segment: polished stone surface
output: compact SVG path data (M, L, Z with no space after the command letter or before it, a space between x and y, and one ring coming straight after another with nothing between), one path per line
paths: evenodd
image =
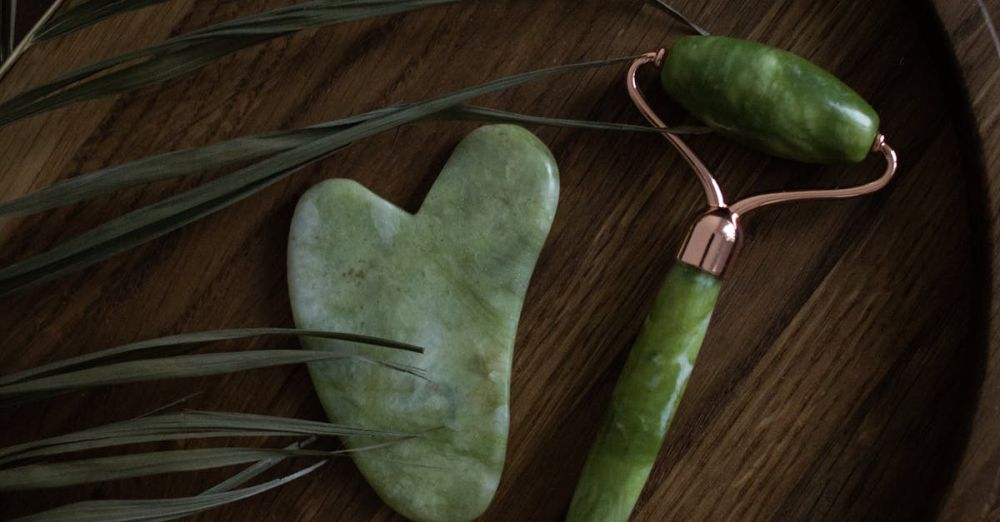
M379 336L424 346L427 353L418 355L317 340L304 340L307 348L350 351L422 368L426 379L361 361L315 364L310 373L332 422L420 433L419 437L386 448L356 454L357 465L385 502L402 514L416 521L461 521L476 518L489 506L500 480L507 442L511 362L518 320L531 275L554 218L559 195L558 168L548 148L527 130L509 124L478 128L460 143L416 216L403 211L352 181L337 178L320 184L304 194L294 216L289 245L289 281L293 310L298 326ZM346 442L354 448L379 441L356 437Z

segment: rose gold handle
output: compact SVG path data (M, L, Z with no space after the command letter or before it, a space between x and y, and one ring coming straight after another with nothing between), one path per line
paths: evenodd
M726 207L724 196L717 182L711 173L694 151L678 136L670 133L663 133L664 137L681 155L695 172L704 189L708 205L713 208ZM670 130L665 122L659 117L646 100L637 82L637 70L645 64L652 64L661 67L667 50L662 49L657 52L646 53L638 58L631 64L627 77L627 86L629 94L634 103L647 120L655 127L664 130Z
M881 177L873 181L858 186L839 189L824 189L780 192L763 194L749 197L737 202L730 206L732 212L737 215L744 215L750 211L773 204L814 199L837 199L857 197L875 192L885 187L891 181L898 169L898 158L896 153L886 142L885 135L879 134L876 138L872 150L883 154L887 164L885 171Z
M740 239L739 218L753 210L773 204L816 199L838 199L855 197L872 193L883 188L891 181L898 169L898 158L895 152L887 143L884 135L879 134L872 147L873 151L882 153L887 163L886 169L881 177L873 181L853 187L834 189L822 189L776 192L750 196L731 205L726 204L724 195L715 177L700 158L679 136L666 132L662 135L682 156L695 173L704 190L708 209L695 223L678 256L680 261L717 276L722 275ZM654 127L667 131L669 127L654 111L638 86L637 73L640 67L649 64L661 67L667 51L662 49L656 52L646 53L633 61L627 74L626 83L629 94L638 109Z

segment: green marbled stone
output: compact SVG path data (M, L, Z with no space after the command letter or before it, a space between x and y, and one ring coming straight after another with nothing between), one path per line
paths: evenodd
M613 393L612 399L582 472L567 518L567 522L627 522L650 474L687 384L703 342L718 296L721 282L716 277L679 262L669 272L638 339L631 349Z
M848 163L861 161L868 156L878 131L879 117L866 101L836 77L797 55L759 43L726 37L708 36L689 36L681 39L671 48L664 63L661 80L668 93L693 115L720 133L744 144L772 155L812 163Z
M364 362L335 362L311 365L310 372L325 409L334 423L421 433L419 438L353 456L359 468L387 505L415 521L466 521L483 514L496 492L504 462L509 420L509 387L515 334L527 287L556 211L559 190L557 166L548 148L526 129L508 124L478 128L460 143L416 216L409 214L350 180L336 179L319 184L304 195L293 218L289 246L289 283L294 316L299 327L361 333L425 346L423 355L354 346L350 351L426 369L428 380ZM303 341L310 349L343 350L344 344L316 339ZM354 447L373 443L371 439L354 438L345 442Z

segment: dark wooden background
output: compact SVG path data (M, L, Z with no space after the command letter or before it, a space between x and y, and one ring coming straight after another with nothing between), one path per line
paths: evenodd
M840 76L874 104L903 162L901 177L886 192L856 201L806 203L762 211L747 218L748 241L728 277L698 366L636 516L636 520L996 520L999 516L995 402L976 401L996 362L988 357L991 276L988 208L1000 199L982 195L984 174L996 174L998 145L976 139L996 126L997 63L974 2L940 1L943 24L931 3L785 0L760 2L674 0L675 4L713 32L763 41L802 54ZM114 98L78 105L0 129L0 198L10 198L68 176L156 153L272 129L305 125L553 64L654 50L685 34L680 26L641 1L471 0L450 6L302 33L247 50L178 80ZM535 128L562 165L563 198L550 241L542 255L525 307L515 356L511 441L504 481L486 520L558 520L564 513L590 440L621 364L701 196L683 162L655 136ZM394 202L415 211L449 152L472 123L435 123L410 126L374 138L195 225L74 276L0 300L0 373L161 334L227 327L291 326L284 263L287 227L297 199L307 187L335 175L357 179ZM139 415L193 391L203 392L188 407L323 418L304 368L284 368L213 378L102 389L0 413L0 445ZM173 1L34 49L0 85L1 99L84 63L216 21L289 3L285 0ZM396 520L345 459L281 490L202 516L207 520ZM506 91L483 101L493 106L547 115L639 123L622 86L620 67ZM852 183L878 175L879 161L848 168L818 168L765 158L713 136L691 140L731 193ZM11 262L123 212L209 178L199 176L128 191L72 208L0 224L0 261ZM232 470L0 496L0 519L74 500L193 494ZM245 346L290 346L271 340Z

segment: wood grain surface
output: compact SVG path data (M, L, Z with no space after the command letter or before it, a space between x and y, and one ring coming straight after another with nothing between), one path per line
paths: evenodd
M984 212L983 174L1000 174L999 142L968 146L978 133L946 35L976 56L961 63L973 77L968 95L990 118L983 124L997 136L997 68L976 72L989 58L971 2L940 0L943 28L930 2L674 0L674 4L715 33L750 38L794 51L833 71L873 103L903 161L900 179L879 195L851 201L806 203L760 211L746 219L747 241L727 279L698 365L635 520L997 520L998 402L977 401L984 376L994 399L1000 398L995 327L987 326L1000 310L990 303L989 229L986 216L996 217L999 187L989 184L990 215ZM593 1L468 0L459 4L303 33L246 50L178 80L114 98L77 105L0 129L0 198L7 199L76 174L156 153L262 131L299 126L448 91L541 66L655 50L684 34L682 27L639 0ZM701 197L700 190L682 161L656 136L537 128L561 164L563 191L560 210L527 298L515 352L510 446L502 488L484 520L560 520L619 369ZM7 373L52 360L158 335L225 327L291 326L285 271L286 236L292 209L304 189L331 176L353 178L409 210L416 210L451 148L474 124L439 122L414 125L374 137L218 214L80 274L0 299L0 372ZM0 412L0 445L135 416L196 390L188 407L323 418L304 368L284 368L212 378L103 389ZM286 0L173 0L32 50L0 86L0 100L79 65L209 23L290 3ZM396 520L346 459L282 489L200 517L205 520ZM19 260L117 215L215 176L217 172L128 191L70 208L0 224L0 262ZM856 183L880 174L879 160L845 168L820 168L765 158L712 135L690 140L732 193ZM622 87L623 69L611 68L510 90L482 101L492 106L556 116L640 123ZM233 471L226 470L0 496L0 519L86 498L134 498L192 494ZM289 347L285 340L243 345Z
M983 185L977 206L986 207L990 249L983 257L991 259L992 281L990 286L991 300L986 312L989 326L989 347L979 370L982 382L969 438L956 477L941 511L940 519L952 521L1000 521L1000 302L997 297L1000 286L1000 224L997 220L1000 215L1000 39L983 20L988 16L995 25L1000 19L1000 2L960 2L936 1L936 7L943 26L947 32L966 88L965 102L972 125L966 128L964 155L977 162L983 173Z

